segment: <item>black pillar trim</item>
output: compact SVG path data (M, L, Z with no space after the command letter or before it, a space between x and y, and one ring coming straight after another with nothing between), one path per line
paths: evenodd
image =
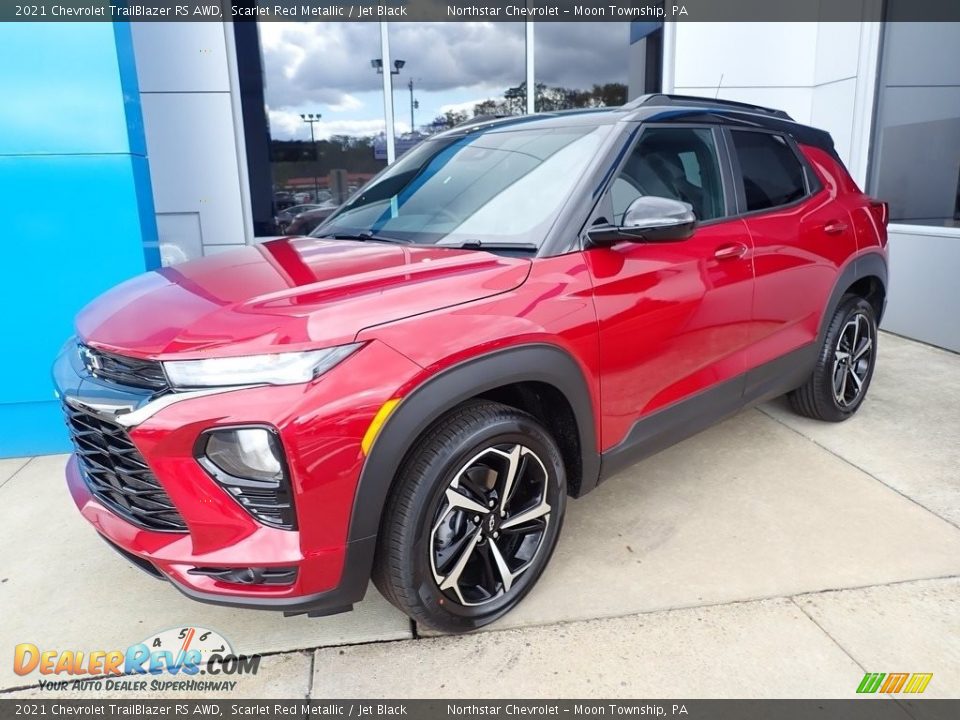
M275 234L273 203L272 176L270 162L270 137L264 91L264 77L257 22L235 21L231 23L235 39L237 68L249 184L249 191L254 236L265 236ZM234 6L256 6L256 0L235 0Z
M662 26L646 37L645 50L645 64L644 93L662 93L663 42L664 29Z

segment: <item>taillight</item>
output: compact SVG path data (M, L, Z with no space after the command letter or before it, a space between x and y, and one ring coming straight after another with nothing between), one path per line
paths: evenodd
M880 200L870 200L870 210L872 214L879 226L886 228L888 224L889 216L889 212L888 203Z

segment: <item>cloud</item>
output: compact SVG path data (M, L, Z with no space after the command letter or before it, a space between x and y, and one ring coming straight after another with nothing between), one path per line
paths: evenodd
M277 110L314 106L324 114L342 109L358 109L357 96L366 92L378 92L383 80L371 67L370 60L381 56L378 23L289 23L267 22L259 24L263 52L268 106ZM519 85L525 78L525 36L523 23L400 23L389 23L391 55L408 63L395 80L397 89L412 78L418 90L427 92L470 91L472 95L487 97L499 95L507 87ZM628 69L629 23L564 23L548 22L535 25L535 57L537 82L579 88L605 82L626 82Z
M315 138L319 140L335 135L368 136L377 134L385 131L385 124L382 117L368 119L322 119L314 125ZM310 138L310 130L308 125L304 123L297 112L286 110L274 110L270 109L268 114L272 137L276 138L295 139L305 140ZM398 123L398 133L401 127Z
M454 112L452 113L463 112L472 113L476 105L492 98L489 95L472 100L461 102L445 104L439 107L439 112L441 113Z

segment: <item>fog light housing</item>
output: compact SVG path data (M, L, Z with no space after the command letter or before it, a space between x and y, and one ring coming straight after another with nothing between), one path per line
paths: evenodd
M234 584L251 585L289 586L295 583L297 576L297 567L197 567L187 570L188 574L207 576L219 581Z
M263 524L280 529L296 530L296 520L286 463L279 437L275 429L261 426L241 426L229 428L218 428L205 432L198 441L196 456L198 462L246 511Z

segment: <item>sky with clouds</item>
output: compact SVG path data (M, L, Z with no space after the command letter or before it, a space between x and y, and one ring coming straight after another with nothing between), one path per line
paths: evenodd
M321 112L322 119L315 127L319 139L335 134L368 135L383 131L382 79L370 65L370 60L380 56L379 23L283 23L271 22L259 24L272 137L280 139L309 138L309 128L299 117L302 112ZM410 130L409 80L414 80L414 96L421 106L416 112L416 125L425 124L447 109L471 108L476 102L501 96L504 90L525 80L525 40L523 23L391 23L389 27L391 58L407 61L400 74L394 76L394 115L398 134ZM629 23L569 23L537 23L535 30L535 57L537 82L573 88L587 88L595 83L628 82Z

